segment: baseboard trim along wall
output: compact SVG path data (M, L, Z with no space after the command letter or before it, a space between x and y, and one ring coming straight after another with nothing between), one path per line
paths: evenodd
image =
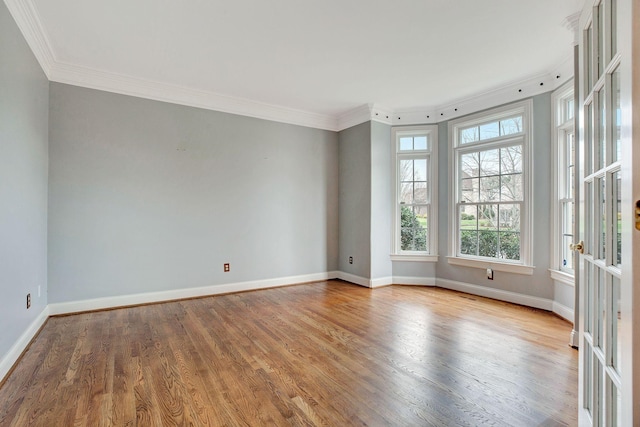
M114 308L176 300L247 291L271 288L303 283L327 280L337 278L339 272L320 273L279 278L214 285L201 287L135 294L76 301L49 304L49 312L51 316Z
M9 351L0 361L0 385L2 383L15 364L20 358L23 353L48 319L49 315L49 308L47 305L38 316L34 320L14 344Z
M553 307L553 301L549 299L531 296L518 293L461 282L445 279L436 278L436 286L447 289L449 289L489 298L541 309L552 311Z

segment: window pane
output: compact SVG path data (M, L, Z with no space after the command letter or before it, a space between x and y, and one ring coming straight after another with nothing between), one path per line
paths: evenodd
M415 217L417 222L414 233L414 244L415 250L420 251L428 251L428 206L418 206L414 208Z
M570 120L574 118L574 100L573 98L566 100L565 107L565 120L563 121L567 121Z
M500 193L500 176L492 176L490 177L486 177L480 178L480 201L483 202L498 201Z
M500 149L501 172L502 174L517 173L522 173L522 146L520 145L510 147Z
M520 233L510 232L499 232L500 246L500 257L504 259L513 260L520 260Z
M562 254L561 269L573 274L575 251L569 250L569 245L573 243L574 202L563 202L561 205L561 211L562 215L561 219L562 239L562 245L561 252Z
M492 204L490 205L482 205L478 206L478 223L479 229L484 230L497 230L498 204Z
M523 189L522 174L511 174L509 175L502 175L500 178L500 201L523 201Z
M417 136L415 137L414 138L414 150L426 150L427 148L427 137L425 136Z
M575 134L571 132L572 133L566 133L565 138L566 145L565 156L566 156L565 163L566 167L565 171L566 175L565 180L566 184L565 193L567 198L573 198L574 189L575 181Z
M414 203L419 204L424 204L428 202L427 182L414 182Z
M478 178L470 178L466 179L461 179L461 201L466 202L474 203L479 201L479 187L480 187Z
M413 166L414 168L413 181L427 181L427 159L417 159L412 161L414 162Z
M460 230L460 254L477 256L478 252L478 231L472 230Z
M477 209L477 205L460 205L460 228L464 230L478 230Z
M417 207L401 206L401 250L406 251L427 251L427 219L428 206Z
M522 116L505 119L500 121L500 135L502 136L515 134L523 132L522 125Z
M400 180L403 182L412 181L413 179L413 160L401 160L400 163Z
M595 247L595 243L593 240L594 218L594 213L593 204L595 199L593 194L594 190L594 186L592 182L586 182L584 190L585 204L584 203L585 209L584 211L585 215L584 220L585 254L593 255Z
M502 231L507 231L520 232L520 204L504 204L500 205L499 212L499 226Z
M460 167L461 169L461 178L479 177L480 167L480 155L476 152L477 153L463 154L461 157Z
M474 142L479 140L479 135L478 128L479 127L476 126L461 130L460 135L460 144L464 144Z
M400 188L400 203L403 204L413 204L414 202L414 196L413 198L414 190L414 184L411 182L407 183L401 183Z
M400 140L400 150L403 151L409 151L413 150L413 137L401 137Z
M499 131L499 122L494 122L488 123L479 126L480 140L484 140L500 136Z
M480 176L485 176L498 175L500 172L500 155L499 150L487 150L479 153L480 157Z
M480 230L478 233L479 242L478 243L478 255L486 257L498 257L498 232L494 230Z

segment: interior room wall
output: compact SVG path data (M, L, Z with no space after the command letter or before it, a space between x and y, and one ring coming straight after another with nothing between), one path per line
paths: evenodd
M50 98L49 255L50 303L54 303L321 273L336 270L338 249L338 139L336 133L104 92L51 82ZM230 273L223 272L223 263L230 263Z
M391 205L392 199L391 161L391 126L371 120L371 231L371 279L385 279L390 280L393 274L390 257L391 245Z
M371 193L372 189L371 172L371 122L366 122L339 132L339 179L340 185L339 194L339 254L338 269L342 272L369 279L371 268ZM349 264L349 257L353 257L353 264Z
M16 345L44 311L47 304L47 240L48 108L48 80L3 2L0 2L0 326L0 381L22 349L15 349ZM31 294L31 309L26 308L26 295ZM28 344L29 337L22 340L24 345Z
M545 93L533 97L533 130L532 145L533 165L531 178L533 182L533 255L532 262L535 267L533 275L523 275L498 271L494 273L494 280L488 280L484 269L450 265L445 256L450 255L448 246L449 222L453 220L453 213L449 212L449 176L450 172L448 122L439 123L438 133L439 137L439 180L438 185L439 193L439 251L440 257L436 267L437 278L497 289L550 300L554 299L554 287L549 274L550 221L551 167L549 160L551 156L551 93Z

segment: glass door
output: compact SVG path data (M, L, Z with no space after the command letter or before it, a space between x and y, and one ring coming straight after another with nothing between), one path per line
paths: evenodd
M621 167L620 158L620 97L618 68L620 60L616 47L615 0L602 0L591 9L584 29L581 53L583 74L582 79L583 155L581 160L583 226L580 243L575 244L572 248L579 251L582 282L581 291L581 305L583 316L581 351L582 400L581 405L590 424L595 426L620 425L622 377L619 356L620 336L619 332L621 271L620 198Z

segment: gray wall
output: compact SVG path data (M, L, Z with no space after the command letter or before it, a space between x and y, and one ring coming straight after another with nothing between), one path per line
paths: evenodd
M51 83L50 100L49 253L49 302L53 303L326 272L337 269L338 142L336 133L148 100L60 84ZM224 262L231 263L231 273L223 273Z
M340 176L339 205L339 256L338 267L340 271L366 278L370 278L371 264L371 232L371 122L366 122L339 132L339 172ZM353 256L353 264L349 264L347 259Z
M392 264L390 260L391 245L392 207L391 151L391 126L373 121L371 125L371 279L392 277Z
M439 198L439 251L440 257L436 267L437 278L457 281L500 289L543 298L554 299L554 287L548 271L549 265L550 230L549 221L551 185L550 153L551 145L551 103L550 92L533 97L533 137L532 145L533 165L532 178L534 183L533 198L533 265L536 267L533 276L529 276L495 271L493 281L487 280L485 270L481 269L449 265L446 258L449 254L448 241L448 226L453 214L448 211L449 203L449 169L451 165L449 159L448 122L439 123L439 180L438 184Z
M43 310L47 303L47 210L48 80L21 34L4 3L0 3L0 240L0 361L6 356L9 350L35 319ZM26 293L32 293L32 309L26 310ZM38 298L38 285L42 295Z

